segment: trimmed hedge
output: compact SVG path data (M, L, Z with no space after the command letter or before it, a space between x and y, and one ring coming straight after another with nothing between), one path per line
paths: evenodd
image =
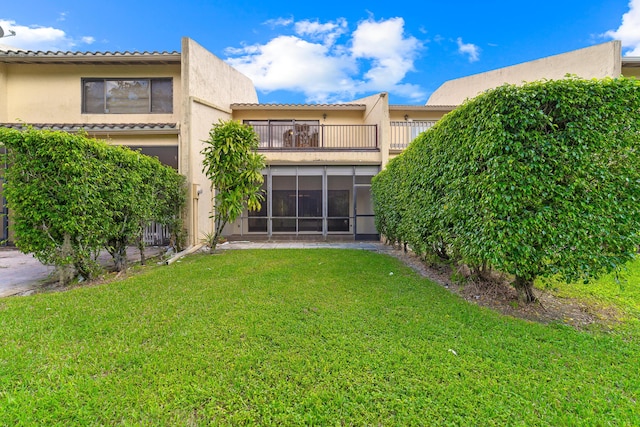
M418 253L436 251L473 267L487 266L515 276L515 284L526 300L532 298L531 289L534 278L559 274L567 280L588 279L613 270L632 259L640 242L640 89L638 80L625 78L594 80L573 78L529 83L522 86L505 85L479 95L448 114L432 128L418 137L373 180L372 188L377 225L380 232L392 240L407 243Z
M77 273L88 279L92 278L98 270L96 255L104 247L113 255L116 270L126 268L126 247L140 242L144 228L151 220L169 224L174 234L182 234L182 210L186 202L185 178L155 159L123 147L109 145L81 134L29 129L22 131L0 127L0 140L7 148L9 167L5 172L6 178L4 193L12 215L12 226L17 247L25 253L32 253L44 263L60 267L61 281L67 281Z

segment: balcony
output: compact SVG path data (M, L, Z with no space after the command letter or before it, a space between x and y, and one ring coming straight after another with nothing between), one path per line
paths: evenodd
M425 131L434 125L437 121L392 121L390 124L391 132L390 151L401 151L408 147L409 143L413 141L419 134Z
M332 125L301 123L282 124L272 123L261 124L255 123L249 123L259 136L260 140L259 150L281 150L286 151L309 150L378 150L378 134L376 125Z

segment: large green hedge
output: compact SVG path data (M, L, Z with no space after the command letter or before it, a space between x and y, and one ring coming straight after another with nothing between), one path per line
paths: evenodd
M67 280L77 272L87 279L93 277L98 268L94 258L103 247L113 256L116 269L126 268L126 247L140 242L145 225L153 220L171 225L173 234L182 232L182 211L186 200L185 181L183 177L157 160L126 148L109 145L105 142L89 138L85 135L34 129L18 130L0 127L0 142L7 147L9 167L5 172L6 180L4 192L11 214L11 225L17 247L25 253L33 253L42 262L59 266L62 280Z
M530 300L532 283L536 277L560 274L567 280L588 279L616 268L632 258L640 242L640 88L638 80L622 78L597 80L567 79L529 83L522 86L504 85L474 98L447 115L432 128L418 137L374 179L372 187L377 225L381 233L393 240L408 243L419 253L434 250L474 267L484 265L515 276L514 283L524 298Z

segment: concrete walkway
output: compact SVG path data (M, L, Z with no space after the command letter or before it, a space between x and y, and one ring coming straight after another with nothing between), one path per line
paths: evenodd
M41 264L36 258L31 255L26 255L15 249L3 248L0 251L0 297L4 297L23 293L34 289L45 281L54 271L54 267Z
M23 295L35 290L42 284L58 280L52 275L56 272L54 266L46 266L42 264L31 254L24 254L14 248L0 248L0 297L5 297L15 295ZM111 257L107 252L103 252L97 260L105 267L110 268L113 264ZM127 251L129 262L139 262L140 258L139 252L137 248L129 248ZM147 257L154 257L159 255L165 249L156 247L148 247L145 252Z

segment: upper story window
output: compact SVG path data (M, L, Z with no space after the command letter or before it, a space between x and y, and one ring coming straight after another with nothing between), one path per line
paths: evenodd
M91 79L82 79L83 92L82 107L82 113L112 114L173 113L173 82L171 78L121 79Z

